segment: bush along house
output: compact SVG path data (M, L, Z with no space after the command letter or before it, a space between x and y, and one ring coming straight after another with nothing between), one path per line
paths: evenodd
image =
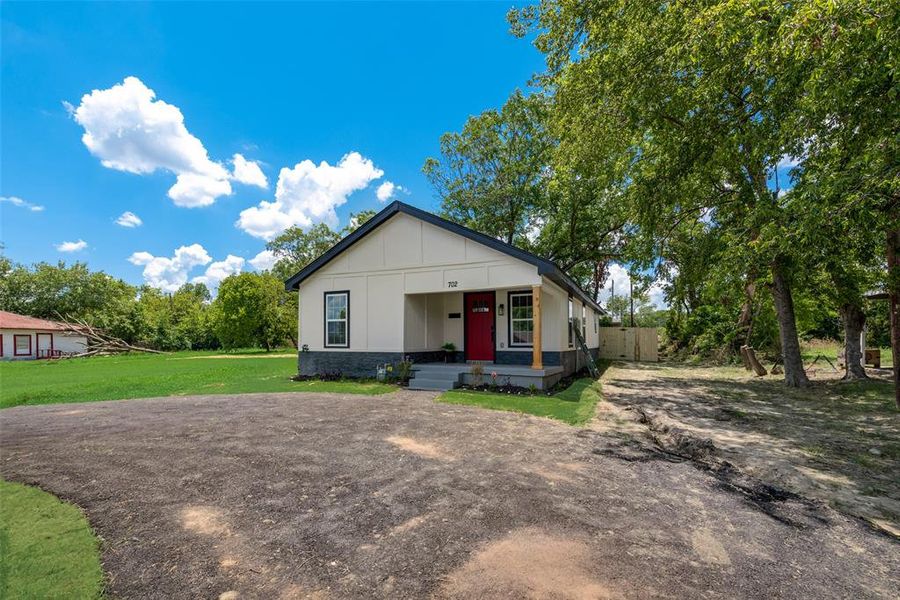
M544 389L593 362L598 353L600 306L554 263L495 239L406 204L394 202L288 280L285 288L299 292L299 373L303 376L338 374L348 377L375 377L379 366L413 360L411 389L451 389L461 383L511 385Z

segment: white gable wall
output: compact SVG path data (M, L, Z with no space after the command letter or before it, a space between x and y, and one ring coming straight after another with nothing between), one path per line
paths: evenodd
M463 319L448 319L448 313L462 312L463 292L515 287L528 289L542 280L534 266L403 213L399 213L361 239L299 285L300 305L300 344L314 350L324 350L324 293L328 291L350 291L350 347L346 349L328 348L335 351L395 352L433 350L449 340L463 350ZM504 293L498 293L498 302L506 302Z
M312 351L324 350L324 293L334 291L350 291L350 348L326 348L335 352L414 352L436 350L446 342L453 342L459 351L464 350L464 318L449 319L450 313L463 313L463 294L468 291L496 291L496 349L504 351L532 352L531 348L509 348L508 343L508 291L529 291L533 285L542 285L542 338L544 351L568 351L568 292L539 275L535 266L400 212L343 252L299 285L299 343ZM593 325L594 312L588 309L588 346L597 347ZM581 316L581 303L576 300L575 315ZM506 307L502 317L497 310L501 303Z

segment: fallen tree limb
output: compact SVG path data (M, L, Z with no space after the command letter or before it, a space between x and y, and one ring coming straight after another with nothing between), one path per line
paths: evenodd
M68 355L60 358L76 358L101 355L109 355L130 352L139 352L159 354L165 354L161 351L133 345L119 338L105 332L91 325L83 319L64 317L58 313L59 322L64 326L64 332L85 336L87 340L86 351Z
M768 372L761 364L755 354L755 352L752 347L745 345L741 347L741 353L746 362L750 364L753 370L757 376L765 376Z

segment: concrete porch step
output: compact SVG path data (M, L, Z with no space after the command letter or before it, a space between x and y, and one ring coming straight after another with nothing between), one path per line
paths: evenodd
M415 390L446 391L454 389L459 385L458 378L449 379L445 378L434 379L422 377L417 376L409 380L408 389Z

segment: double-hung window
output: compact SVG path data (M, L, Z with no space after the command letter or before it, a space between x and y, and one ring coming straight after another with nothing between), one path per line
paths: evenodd
M509 342L511 347L532 346L533 342L534 317L533 310L533 297L531 292L525 293L509 293L510 319L510 338Z
M349 347L349 290L339 292L325 292L325 347Z
M573 329L574 325L573 321L574 317L574 306L573 301L570 296L568 299L568 346L571 347L573 346Z

